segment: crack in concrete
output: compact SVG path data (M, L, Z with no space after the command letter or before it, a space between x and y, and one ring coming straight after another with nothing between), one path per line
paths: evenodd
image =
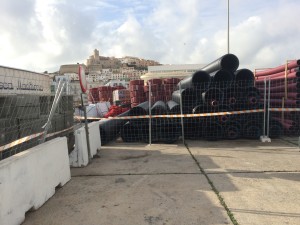
M151 176L160 175L201 175L203 174L199 171L198 173L166 173L129 173L111 174L89 174L75 175L70 176L72 177L97 177L120 176L142 176L147 175Z
M192 153L189 148L187 144L185 142L185 145L190 155L193 159L197 165L200 170L207 180L213 191L217 196L220 202L220 203L226 211L231 221L234 225L239 225L239 223L238 223L230 209L228 207L225 201L213 183L210 179L208 175L202 167L196 158Z
M124 156L120 158L123 160L136 159L146 157L150 155L147 153L144 154L140 155L136 155Z
M207 172L206 170L206 174L214 175L217 174L253 174L251 173L255 174L272 173L300 173L300 170L296 170L286 171L282 170L278 171L270 170L271 171L266 170L264 171L235 171L227 172L229 171L223 172Z
M291 144L295 146L298 146L299 150L300 148L300 144L299 140L291 141L292 140L287 140L283 138L281 138L279 139L287 143Z

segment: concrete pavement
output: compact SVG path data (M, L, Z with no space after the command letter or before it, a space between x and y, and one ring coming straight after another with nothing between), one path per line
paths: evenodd
M115 142L103 147L99 153L99 158L94 158L91 164L84 168L72 168L72 180L63 187L57 190L55 195L43 206L37 211L27 213L24 225L32 225L81 224L85 225L110 224L147 224L253 224L300 224L300 155L298 147L284 141L275 139L270 143L262 143L258 140L245 140L210 142L204 141L187 141L188 148L180 143L171 145L161 144L154 144L150 146L142 143L136 144Z
M209 142L188 141L189 150L200 164L204 172L223 198L227 206L232 213L239 224L246 224L250 225L257 224L300 224L300 153L298 147L285 141L278 139L273 139L271 143L262 143L258 141L240 140L233 141Z

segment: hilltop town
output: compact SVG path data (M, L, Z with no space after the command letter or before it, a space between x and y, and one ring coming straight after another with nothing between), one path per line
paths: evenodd
M105 84L111 80L115 80L128 81L138 79L144 74L147 73L148 66L162 65L158 62L153 60L144 59L136 57L130 56L126 56L121 58L101 56L98 49L95 49L93 53L86 61L86 65L82 64L84 67L87 74L86 78L90 86L90 87L97 86ZM68 64L66 65L61 65L59 71L57 75L67 77L68 80L79 80L78 75L78 64Z

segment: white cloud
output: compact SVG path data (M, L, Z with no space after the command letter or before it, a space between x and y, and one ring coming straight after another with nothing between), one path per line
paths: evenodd
M291 11L296 11L300 10L300 5L285 1L280 3L277 7L267 11L258 16L253 16L244 21L232 28L231 43L232 41L232 51L239 57L242 64L248 65L252 68L265 67L274 67L278 65L284 64L287 59L292 59L299 58L298 50L300 46L300 44L298 40L300 35L300 30L297 24L295 14Z
M119 57L129 55L157 60L163 63L209 63L227 52L227 10L226 2L215 0L156 0L149 2L145 1L113 0L90 1L72 0L26 0L22 1L12 0L4 0L0 12L0 26L2 27L0 39L0 64L10 66L40 71L49 70L57 70L61 64L83 62L91 54L93 49L98 48L103 55ZM299 43L300 30L297 13L300 9L298 1L288 0L284 1L278 0L264 2L257 0L231 0L230 51L238 56L242 66L257 67L272 67L284 63L286 59L291 59L299 57L300 41Z

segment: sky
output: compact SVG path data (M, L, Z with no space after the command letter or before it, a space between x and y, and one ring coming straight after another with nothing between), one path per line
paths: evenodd
M94 49L98 49L103 56L115 57L134 56L147 59L155 60L163 64L208 64L228 52L227 43L227 8L228 0L21 0L2 0L0 10L0 65L40 72L54 72L59 70L61 64L86 63L86 59L92 54ZM236 55L239 59L241 68L269 68L284 64L288 60L300 58L300 27L298 23L300 8L300 0L229 0L229 52Z

